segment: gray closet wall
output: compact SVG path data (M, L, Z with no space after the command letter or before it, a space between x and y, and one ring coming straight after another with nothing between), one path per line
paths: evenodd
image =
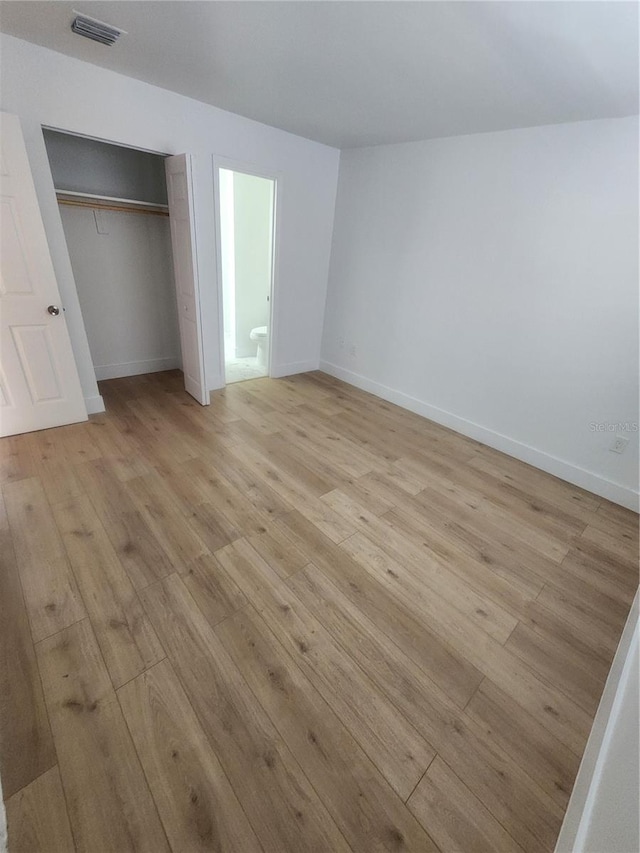
M61 216L97 380L174 368L181 364L169 224L169 217L145 213L99 209L97 200L94 207L79 207L60 204ZM164 157L45 129L44 136L56 190L109 197L159 205L167 205Z
M56 189L130 199L167 205L167 196L163 156L50 130L44 128L43 133Z

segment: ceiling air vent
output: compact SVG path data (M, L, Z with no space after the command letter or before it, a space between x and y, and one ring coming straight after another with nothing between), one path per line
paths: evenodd
M109 46L113 45L125 31L75 11L76 16L71 25L72 32Z

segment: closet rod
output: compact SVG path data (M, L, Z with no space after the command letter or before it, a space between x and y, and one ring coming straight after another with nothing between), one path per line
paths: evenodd
M94 209L164 216L169 216L167 205L161 205L145 202L138 202L134 200L114 198L110 197L78 193L69 191L57 191L56 196L59 204L68 206L85 207Z

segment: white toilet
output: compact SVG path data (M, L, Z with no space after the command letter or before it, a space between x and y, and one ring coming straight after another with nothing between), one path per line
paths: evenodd
M268 333L267 326L262 326L252 329L249 339L257 343L257 362L260 367L267 369L268 367Z

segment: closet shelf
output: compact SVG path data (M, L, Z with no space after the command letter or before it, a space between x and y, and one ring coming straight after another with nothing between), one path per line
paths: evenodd
M56 190L56 196L59 204L63 205L121 212L136 213L164 216L169 216L168 205L100 195L76 192L77 191Z

